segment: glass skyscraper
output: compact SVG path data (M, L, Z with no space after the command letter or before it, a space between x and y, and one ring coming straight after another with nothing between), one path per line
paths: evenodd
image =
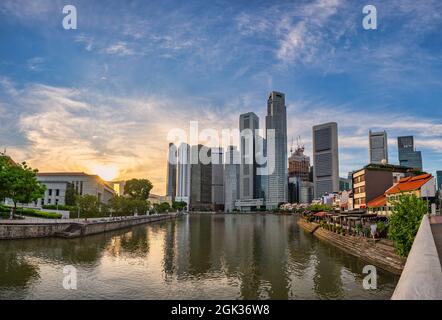
M398 138L398 150L399 162L401 166L403 166L421 170L423 170L422 159L421 151L416 151L414 145L414 136L403 136Z

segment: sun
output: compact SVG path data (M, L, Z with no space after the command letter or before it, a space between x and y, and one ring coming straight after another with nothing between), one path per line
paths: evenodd
M91 171L95 174L99 176L104 180L106 181L110 181L114 179L118 176L119 172L119 168L114 165L98 165L93 167Z

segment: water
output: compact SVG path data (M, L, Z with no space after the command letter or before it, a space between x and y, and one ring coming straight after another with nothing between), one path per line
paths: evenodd
M397 276L378 270L377 290L364 290L362 284L364 262L320 241L298 227L294 216L258 215L215 215L209 214L195 215L191 214L173 221L165 221L83 238L66 240L53 238L6 241L0 241L0 299L316 299L389 299L398 280ZM63 285L63 268L67 265L76 266L78 279L77 290L64 290Z

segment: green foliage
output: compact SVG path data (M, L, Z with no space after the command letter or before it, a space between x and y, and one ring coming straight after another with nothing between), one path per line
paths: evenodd
M181 211L187 206L187 203L183 201L173 201L172 206L173 209Z
M407 256L411 248L424 214L426 214L428 209L424 200L418 198L414 195L403 195L394 205L393 212L389 222L389 236L393 241L397 253L402 256Z
M113 215L118 216L122 216L133 215L136 213L139 215L144 215L148 212L149 206L149 202L145 200L138 199L134 199L122 196L114 196L109 203L110 208L113 212Z
M18 215L36 217L52 219L58 219L63 218L61 214L45 212L37 210L25 208L16 208L16 214ZM4 217L9 217L10 212L12 208L7 206L0 206L0 214Z
M332 207L328 205L322 204L313 204L308 207L309 212L310 211L315 212L327 211L331 211L332 209Z
M68 183L65 194L65 202L66 206L75 206L76 202L76 198L78 195L78 194L73 184L72 183Z
M76 198L76 202L77 206L80 210L81 216L84 217L99 217L100 215L100 204L97 197L92 195L84 195L82 196L77 196Z
M76 208L75 206L65 205L43 205L42 208L45 209L54 210L71 211L76 210Z
M170 203L165 202L158 204L154 204L154 208L156 212L161 213L167 212L170 211L171 208L169 204Z
M140 200L148 200L150 192L153 187L152 183L149 180L145 179L132 179L128 181L127 181L124 188L124 194L129 196L130 198Z
M12 164L4 157L0 157L2 159L0 163L0 179L1 199L10 198L14 204L12 217L15 213L17 208L17 203L29 203L34 201L43 196L45 191L45 186L38 182L36 175L38 170L28 167L26 163L24 162L20 164Z

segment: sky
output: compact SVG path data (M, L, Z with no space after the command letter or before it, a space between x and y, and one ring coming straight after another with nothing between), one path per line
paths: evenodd
M24 161L42 171L81 171L100 174L117 179L148 178L154 183L153 193L165 194L168 131L175 128L189 129L189 121L198 121L199 128L237 129L240 113L254 111L260 118L260 127L264 127L267 95L272 90L286 93L289 149L293 137L300 135L307 154L311 155L312 125L333 121L338 122L340 175L346 177L349 171L361 168L368 163L368 130L387 130L389 142L389 163L397 164L397 136L414 135L417 150L422 151L424 171L442 170L442 2L438 0L417 1L413 0L369 1L340 0L286 1L255 0L241 1L196 0L180 1L147 1L1 0L0 5L0 146L17 161ZM369 3L377 8L377 30L364 30L362 8ZM66 3L77 8L77 29L65 30L62 24Z

